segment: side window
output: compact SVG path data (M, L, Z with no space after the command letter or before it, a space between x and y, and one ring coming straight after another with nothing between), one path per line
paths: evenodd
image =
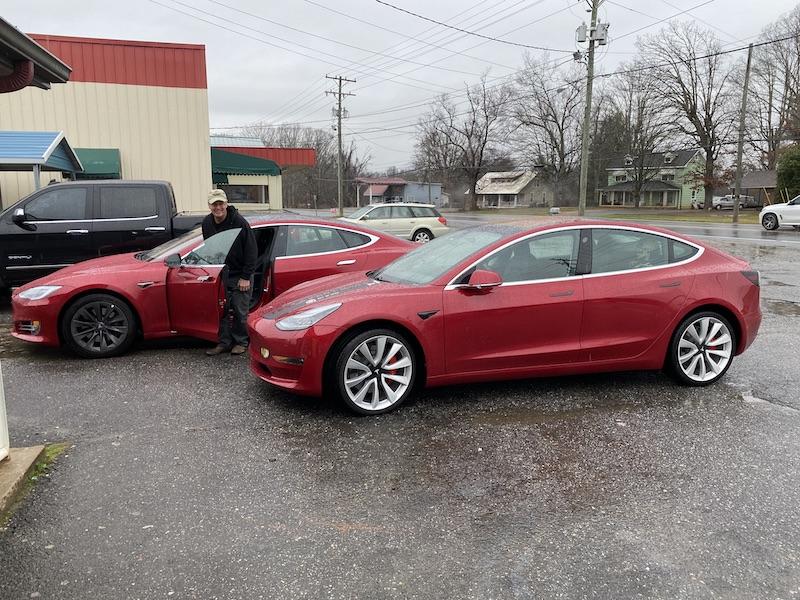
M436 217L440 216L437 210L427 207L418 207L410 207L415 216L421 218L425 218Z
M593 229L592 246L592 273L600 273L621 271L665 265L669 263L668 246L668 239L655 234L625 230L603 229Z
M500 274L504 282L516 282L567 277L575 274L579 244L579 230L571 230L537 236L514 244L490 257L478 265L477 268L495 271Z
M369 243L370 239L368 236L358 233L346 230L338 230L339 235L342 237L345 243L348 248L352 248L364 245Z
M197 248L184 257L183 264L190 265L223 265L230 249L240 232L241 228L236 228L223 231L210 237L204 241L203 245Z
M328 252L345 249L346 245L344 240L335 229L324 227L297 225L289 225L288 230L286 256L294 256Z
M110 187L101 187L100 192L100 205L99 218L106 219L139 218L158 216L156 193L156 189L143 187L130 187L114 185Z
M374 209L366 215L367 220L387 219L390 218L390 212L389 207L378 207Z
M391 218L396 219L406 219L415 218L410 208L406 206L395 206L391 208Z
M63 188L48 191L27 203L25 209L27 219L33 221L78 220L85 220L87 215L87 188Z
M674 240L670 240L670 244L672 245L672 262L679 262L687 259L695 255L699 251L696 247L680 242Z

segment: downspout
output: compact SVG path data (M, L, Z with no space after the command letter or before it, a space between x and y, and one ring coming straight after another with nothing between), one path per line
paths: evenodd
M23 89L32 83L34 75L34 63L30 60L23 60L14 63L14 71L9 75L4 77L0 77L0 93L5 93L17 91Z

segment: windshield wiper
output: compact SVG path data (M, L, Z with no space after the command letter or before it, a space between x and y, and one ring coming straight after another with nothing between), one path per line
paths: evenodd
M135 259L143 261L148 261L149 259L149 255L147 251L143 251L136 253L134 256Z

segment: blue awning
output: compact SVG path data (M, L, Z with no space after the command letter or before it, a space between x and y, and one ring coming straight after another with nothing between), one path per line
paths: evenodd
M43 171L54 171L70 173L82 172L84 169L79 159L65 138L63 131L0 131L0 171L25 171L37 166Z

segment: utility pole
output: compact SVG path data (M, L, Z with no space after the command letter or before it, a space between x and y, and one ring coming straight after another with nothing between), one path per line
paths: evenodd
M337 106L334 110L337 118L337 123L336 127L338 140L337 163L338 199L338 216L343 217L343 183L342 160L343 155L342 146L342 121L343 115L342 100L343 96L354 96L355 94L342 91L343 82L356 83L355 79L348 79L341 76L337 76L333 77L326 75L327 79L338 81L338 91L326 91L326 95L333 95L337 96Z
M595 40L601 45L607 44L607 34L608 24L601 24L598 28L597 19L597 11L602 0L587 0L591 5L591 20L588 38L587 76L585 106L582 130L582 141L579 198L579 216L585 215L586 204L589 156L589 134L591 117L592 91L594 72L594 56ZM586 28L584 24L578 31L578 41L586 41ZM576 53L576 59L580 58L580 53Z
M747 100L753 44L751 43L748 48L748 52L740 112L738 141L736 165L735 187L733 213L733 223L738 223L742 172L742 165L743 143L745 128L745 116L747 105Z

